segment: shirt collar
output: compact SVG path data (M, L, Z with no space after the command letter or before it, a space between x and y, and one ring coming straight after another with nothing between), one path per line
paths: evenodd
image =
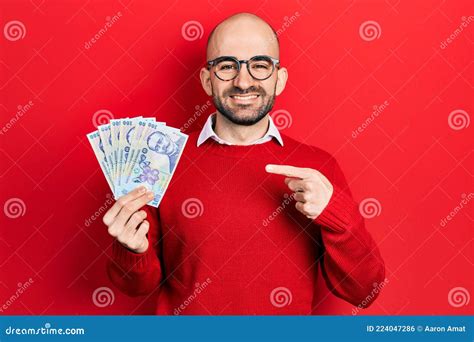
M211 137L213 139L219 143L229 145L234 145L217 136L213 128L213 122L214 124L216 113L210 115L207 119L205 124L201 131L197 141L197 145L198 147ZM269 117L269 127L267 131L263 137L256 140L250 145L261 144L267 142L274 138L278 141L281 146L283 146L283 141L281 136L271 117Z

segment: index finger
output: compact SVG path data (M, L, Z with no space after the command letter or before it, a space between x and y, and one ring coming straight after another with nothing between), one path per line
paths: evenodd
M310 173L307 168L302 168L286 165L282 165L268 164L265 169L269 173L277 174L282 175L289 177L299 178L303 179L309 177Z
M103 222L108 226L112 223L117 215L125 204L136 199L145 194L147 188L143 186L139 186L125 195L120 197L114 204L106 213L103 218Z

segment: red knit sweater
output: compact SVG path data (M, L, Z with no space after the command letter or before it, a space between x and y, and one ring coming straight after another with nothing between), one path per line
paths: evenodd
M335 159L323 150L300 143L284 135L284 147L274 140L263 144L250 146L222 145L209 138L201 147L196 147L198 132L191 134L171 183L158 209L146 206L150 223L149 235L150 247L144 254L135 254L114 241L112 259L108 264L108 273L111 280L120 290L131 296L151 294L159 290L156 314L210 314L214 315L233 314L316 314L315 287L320 265L323 276L329 289L337 296L355 305L359 305L369 297L374 296L374 283L381 283L385 276L384 263L372 238L365 228L363 220L347 186L345 178ZM266 173L265 164L283 164L316 169L325 175L334 187L333 196L322 214L313 221L296 210L290 191L284 182L284 177Z

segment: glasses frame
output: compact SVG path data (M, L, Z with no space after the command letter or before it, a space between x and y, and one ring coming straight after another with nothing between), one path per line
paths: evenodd
M236 75L232 78L227 80L222 78L218 76L216 71L214 69L214 74L219 80L224 81L231 81L235 79L240 73L241 68L241 64L245 63L247 67L247 70L253 79L260 81L266 80L272 76L275 70L280 68L280 60L266 55L258 55L254 56L247 60L240 60L233 56L221 56L207 62L207 69L209 70L220 62L226 60L230 60L236 62L237 66L237 71ZM269 58L272 62L272 70L269 76L265 78L261 79L256 78L250 71L249 62L261 58Z

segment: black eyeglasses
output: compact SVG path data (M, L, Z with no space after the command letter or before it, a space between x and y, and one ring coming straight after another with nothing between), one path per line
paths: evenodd
M207 67L209 71L213 66L216 77L223 81L229 81L235 79L238 75L241 68L241 64L245 63L247 66L247 70L252 77L257 80L266 80L271 76L276 68L278 69L280 65L280 60L272 57L263 55L259 55L253 57L248 60L239 60L235 57L231 56L222 56L207 62Z

